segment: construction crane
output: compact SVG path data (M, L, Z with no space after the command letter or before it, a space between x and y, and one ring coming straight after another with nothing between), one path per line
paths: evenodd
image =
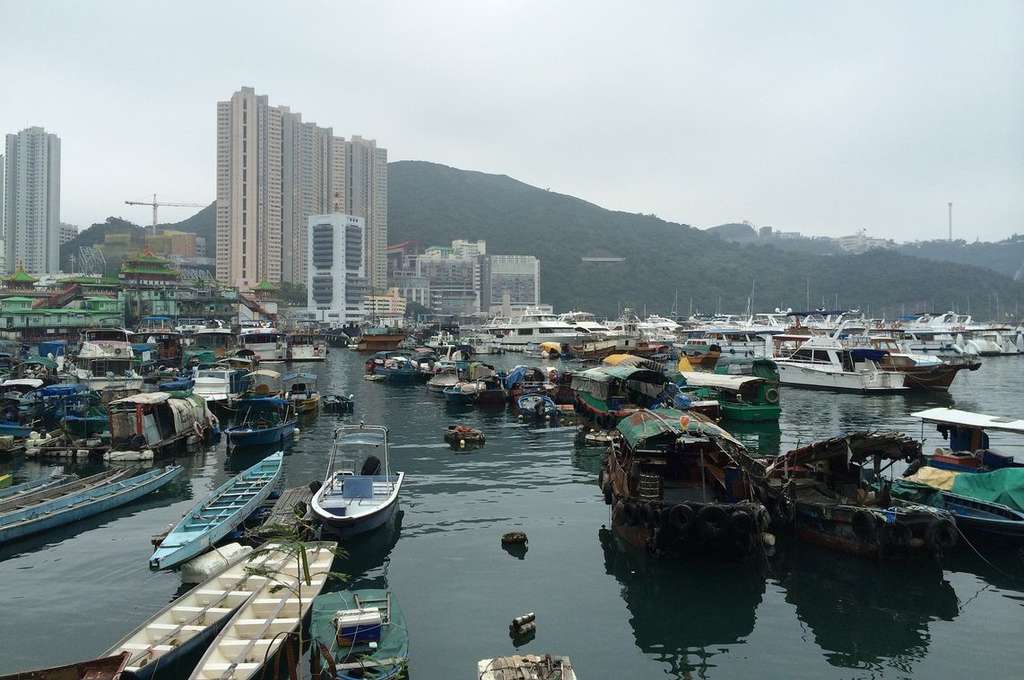
M151 206L153 211L153 234L155 235L158 222L158 207L193 207L200 208L207 207L203 204L183 202L158 202L156 193L151 202L143 201L125 201L125 205L140 205Z

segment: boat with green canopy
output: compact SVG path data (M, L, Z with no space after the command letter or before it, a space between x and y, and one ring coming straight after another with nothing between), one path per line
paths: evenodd
M375 680L387 680L402 677L406 669L408 657L408 632L405 619L389 591L376 589L364 589L328 593L318 596L313 604L310 631L313 642L311 652L311 673L316 680L353 680L371 678Z
M682 371L679 378L681 391L692 394L699 399L716 399L719 403L722 414L727 420L750 422L775 421L780 417L781 409L779 402L779 378L774 362L767 360L755 360L750 368L750 373L745 375L700 372L696 371Z

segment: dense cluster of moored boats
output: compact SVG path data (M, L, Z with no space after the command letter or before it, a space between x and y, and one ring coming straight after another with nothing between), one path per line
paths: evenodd
M122 506L172 483L182 471L172 457L226 440L228 453L269 447L275 450L206 495L174 525L155 536L149 567L199 574L198 584L93 661L45 672L37 677L143 678L167 671L192 678L251 678L295 657L290 646L311 619L313 673L322 678L399 677L406 667L409 640L403 617L390 591L323 593L339 540L378 529L393 519L406 474L392 469L386 426L348 423L337 426L324 477L305 487L283 490L284 448L307 418L353 412L352 396L320 393L314 373L274 370L288 362L325 361L331 346L365 351L365 379L387 385L418 386L456 408L511 408L524 421L578 425L578 445L604 448L597 484L610 511L611 529L621 542L663 558L759 559L785 536L861 557L940 560L950 551L991 541L1024 545L1024 465L990 447L987 432L1024 434L1024 421L948 409L930 409L913 415L937 428L944 441L928 453L922 442L893 432L848 432L768 458L750 451L730 433L730 423L777 420L783 408L779 385L866 393L948 389L959 370L977 370L984 355L1024 353L1021 329L976 326L959 315L930 316L897 327L843 314L770 315L680 323L659 317L602 322L578 312L560 316L533 313L475 328L365 329L359 334L313 329L285 332L267 326L173 329L164 318L150 318L139 330L91 329L76 343L51 341L5 353L0 451L42 457L102 459L113 464L106 472L83 478L61 473L0 488L0 544ZM478 677L495 679L547 669L551 677L576 677L566 657L513 656L482 660ZM483 433L454 423L438 432L454 448L485 446ZM503 371L487 363L489 354L520 351L524 363Z

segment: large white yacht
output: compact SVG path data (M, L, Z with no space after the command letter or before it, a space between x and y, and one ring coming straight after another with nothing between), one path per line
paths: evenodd
M521 316L510 318L497 318L482 328L484 331L496 337L504 348L523 351L527 344L549 342L572 343L583 337L590 337L589 331L570 325L555 315L528 308Z
M830 389L857 392L882 392L901 391L905 389L905 373L881 370L877 364L878 350L852 350L845 347L835 338L824 336L802 337L779 335L775 339L777 348L784 348L788 343L798 342L796 351L777 350L774 360L778 368L780 382L784 385Z

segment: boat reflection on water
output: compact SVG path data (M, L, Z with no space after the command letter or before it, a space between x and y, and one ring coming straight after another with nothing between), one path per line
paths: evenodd
M387 573L390 563L390 556L400 536L404 510L398 509L390 519L373 531L360 534L342 541L339 546L343 555L334 563L333 570L344 574L349 578L343 583L329 582L325 591L344 589L388 588Z
M778 421L746 422L726 420L719 424L738 440L755 456L771 456L778 455L781 451L782 432Z
M727 646L738 643L753 632L756 620L755 612L764 595L766 586L763 562L732 563L688 561L684 564L650 558L645 554L622 544L610 530L602 528L598 533L604 555L606 573L615 577L622 585L621 593L628 610L637 648L668 664L665 677L686 677L695 672L702 677L714 664L711 657L728 651Z
M854 559L836 559L835 553L805 544L786 542L777 546L778 550L772 564L774 578L785 591L785 600L795 606L798 619L811 629L829 664L842 668L855 668L860 671L913 673L913 665L927 654L930 637L928 623L936 619L951 621L959 614L959 603L954 589L944 577L941 568L929 560L910 560L893 563Z

